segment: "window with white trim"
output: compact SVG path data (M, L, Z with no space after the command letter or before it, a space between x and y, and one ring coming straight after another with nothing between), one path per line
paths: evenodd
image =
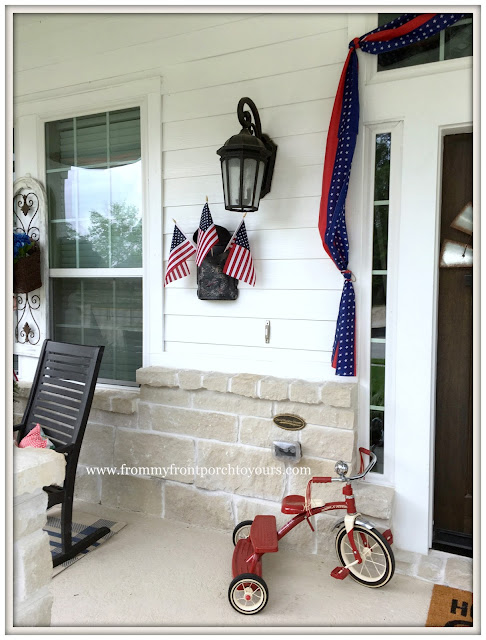
M134 383L136 369L142 366L142 179L140 109L136 107L49 122L45 123L46 163L46 181L48 202L51 336L55 340L83 344L105 345L99 378L99 382Z
M369 427L370 447L377 456L377 463L374 469L375 473L384 473L385 417L385 361L386 339L386 309L388 246L388 225L389 209L391 132L375 134L375 157L373 211L373 248L371 277L372 281L371 319L370 380L370 423Z
M378 72L412 66L466 57L473 55L473 21L472 14L466 14L465 17L428 39L385 53L378 55ZM403 14L381 13L378 16L378 26L383 26Z

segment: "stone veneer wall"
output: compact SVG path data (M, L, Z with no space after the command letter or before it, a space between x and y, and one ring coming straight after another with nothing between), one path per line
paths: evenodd
M82 448L76 486L76 497L82 500L212 528L231 530L239 521L252 518L259 513L275 514L279 525L289 518L280 513L280 502L286 494L303 493L310 475L285 475L284 464L271 457L272 440L295 441L301 442L303 456L296 468L309 467L312 475L334 475L335 460L343 459L356 469L356 383L318 383L245 374L229 374L150 367L137 371L140 390L97 389ZM282 475L205 475L174 473L154 475L88 475L86 467L171 467L225 467L228 463L234 467L279 467ZM358 509L380 525L389 526L394 489L357 482L355 487ZM311 553L327 552L333 545L333 536L313 535L309 527L298 527L281 542ZM282 430L273 423L272 416L282 412L298 414L308 422L302 431L295 432ZM318 486L312 494L327 500L340 499L340 484ZM317 516L317 531L328 532L343 510ZM16 413L22 413L30 385L23 383Z

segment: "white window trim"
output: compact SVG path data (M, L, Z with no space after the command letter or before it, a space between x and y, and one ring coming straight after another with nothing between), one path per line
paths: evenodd
M364 284L359 288L358 302L360 313L360 337L358 345L359 371L359 418L358 433L359 441L369 446L370 382L371 347L371 329L373 228L374 200L375 141L377 134L391 132L391 151L388 230L387 276L386 332L385 367L385 421L384 474L372 473L366 477L368 482L388 486L394 484L395 432L395 369L394 365L397 339L395 327L396 323L400 210L401 168L401 155L403 122L394 120L389 122L371 123L363 125L364 149L364 165L368 173L367 179L363 180L363 201L362 252L360 274L360 281Z
M163 351L163 299L162 192L162 145L161 80L160 75L116 85L99 86L94 90L86 87L80 92L63 96L44 94L41 100L33 100L16 105L14 115L16 135L19 139L18 150L19 175L29 172L46 185L45 147L45 122L139 106L141 122L143 235L142 243L143 263L142 269L128 270L127 277L143 277L143 366L150 366L156 356ZM50 332L49 303L49 284L45 283L45 305L40 319L41 337L39 349L43 340ZM77 270L75 275L71 270L51 269L48 277L102 277L104 270L99 270L94 274L88 270ZM36 154L22 160L23 145L30 135L30 144L35 146ZM47 232L42 241L45 252L49 250ZM33 371L32 363L28 363L25 370ZM123 276L123 270L117 270L117 275ZM159 291L161 295L153 295L153 291ZM113 270L106 270L112 276ZM38 354L28 354L37 358Z

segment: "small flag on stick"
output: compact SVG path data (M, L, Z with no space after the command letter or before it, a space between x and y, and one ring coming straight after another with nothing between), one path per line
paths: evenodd
M182 232L175 223L173 235L167 267L164 286L171 282L189 275L190 271L186 261L191 256L196 253L196 247Z
M256 280L253 262L251 255L250 247L246 231L244 220L242 220L232 242L230 251L222 272L229 276L247 283L252 286L255 286Z
M207 254L213 246L217 244L219 240L216 228L212 219L208 204L206 201L202 211L198 232L196 258L196 265L200 266Z

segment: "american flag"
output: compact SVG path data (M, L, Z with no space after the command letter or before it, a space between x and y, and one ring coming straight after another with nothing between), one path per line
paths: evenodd
M356 325L355 310L355 294L352 282L352 275L348 268L349 247L345 217L345 204L359 123L358 66L357 48L361 48L364 52L378 55L427 39L459 20L465 14L404 14L391 22L351 41L336 95L328 132L323 175L319 220L319 231L325 250L345 279L338 316L332 355L332 365L340 376L356 376L355 329Z
M197 251L194 245L181 231L175 223L168 263L166 271L165 281L165 285L178 279L190 275L189 269L186 260Z
M219 240L216 228L212 219L209 208L206 202L202 211L198 232L196 258L196 265L200 266L207 254L213 246L217 244Z
M252 286L255 286L256 280L254 267L244 221L242 221L238 230L235 235L231 244L231 248L222 272L229 276L247 283Z

